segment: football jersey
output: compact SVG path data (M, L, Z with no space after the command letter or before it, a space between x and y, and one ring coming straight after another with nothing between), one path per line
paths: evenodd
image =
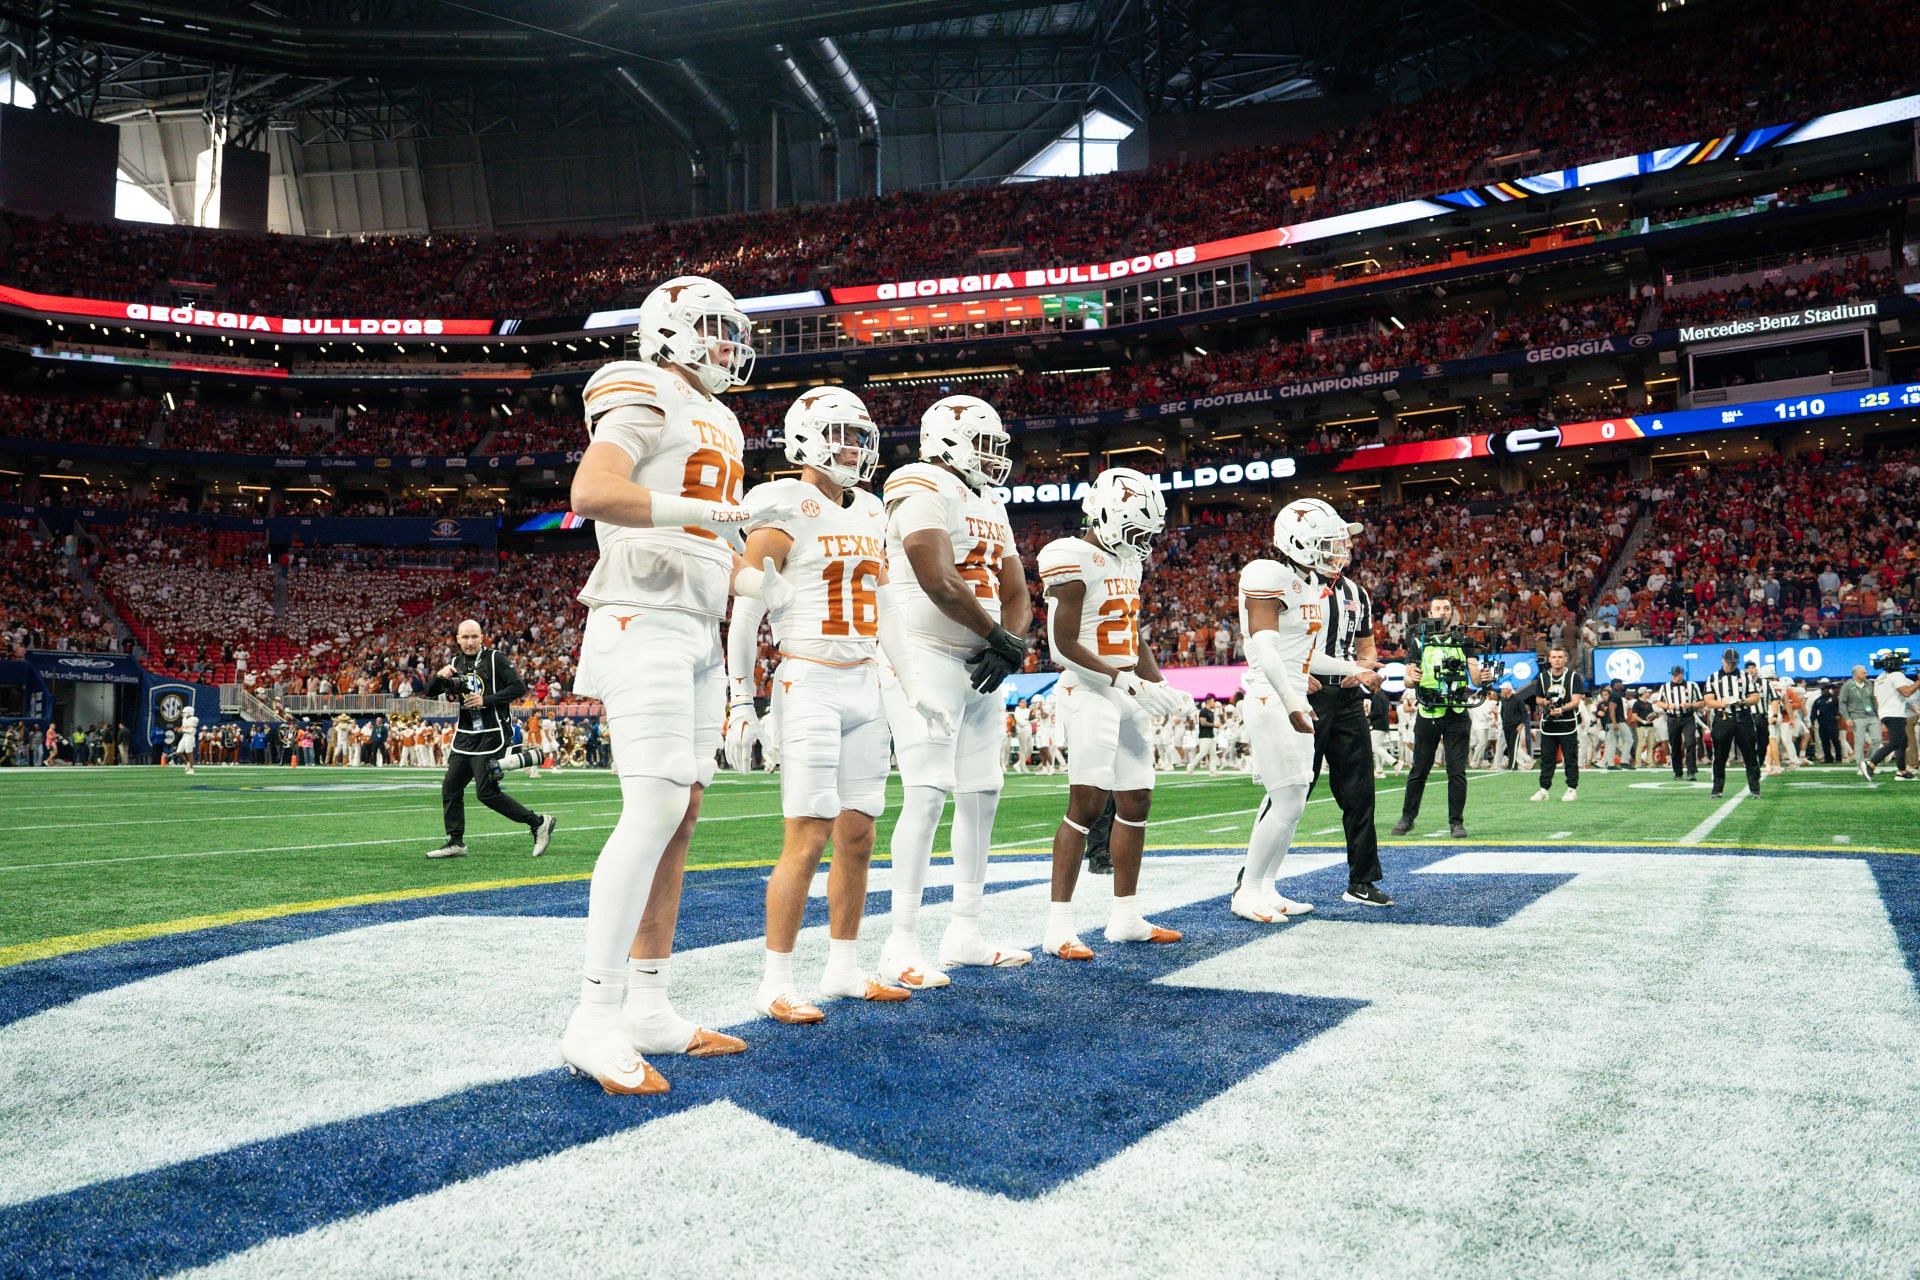
M632 459L631 483L651 490L717 503L740 504L744 490L743 437L734 413L724 405L699 393L674 373L652 363L624 360L603 365L590 379L583 393L588 439L615 444ZM600 557L578 599L589 605L613 604L670 609L720 618L725 616L733 563L732 547L713 531L696 527L673 529L622 527L595 521ZM645 420L628 414L607 418L610 409L639 407Z
M781 573L796 589L793 601L783 609L769 614L776 644L782 654L834 663L853 664L871 660L877 646L878 584L886 565L885 514L878 498L865 490L851 489L844 505L831 503L816 486L799 479L784 479L758 485L747 494L746 505L753 514L746 529L776 529L793 539Z
M1330 587L1315 576L1273 559L1259 559L1250 563L1240 572L1238 610L1242 636L1251 637L1254 633L1248 618L1249 599L1278 599L1282 605L1276 627L1287 678L1300 697L1305 698L1308 667L1326 621ZM1267 675L1251 663L1243 680L1244 687L1256 694L1271 689Z
M1038 555L1037 566L1044 590L1066 582L1080 581L1085 587L1078 641L1086 649L1117 669L1130 670L1137 664L1139 652L1138 616L1140 609L1142 564L1139 558L1106 551L1082 537L1062 537L1047 544ZM1071 682L1077 678L1070 671L1064 680Z
M886 513L886 546L888 561L899 570L891 575L903 608L905 629L915 641L952 657L969 658L984 649L984 638L945 615L918 584L905 551L899 513L900 504L910 496L931 495L940 506L944 527L952 543L956 567L990 617L998 622L1000 611L999 576L1001 560L1013 549L1014 540L1004 504L973 489L955 474L931 463L911 463L892 470L883 488Z

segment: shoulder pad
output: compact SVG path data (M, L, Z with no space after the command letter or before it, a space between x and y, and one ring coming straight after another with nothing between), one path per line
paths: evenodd
M929 493L943 497L961 497L965 487L958 477L938 467L925 463L909 463L891 470L882 488L885 503L889 508L915 493Z
M583 392L583 402L587 418L591 421L609 409L624 405L638 405L663 409L663 386L669 374L655 365L633 360L620 360L601 366L590 378Z
M1086 566L1085 552L1091 549L1082 539L1075 537L1061 537L1050 542L1040 551L1035 565L1044 582L1067 581L1082 574Z
M1292 576L1289 570L1275 559L1260 559L1251 562L1244 567L1240 574L1239 588L1242 595L1257 597L1276 597L1284 594L1290 585Z

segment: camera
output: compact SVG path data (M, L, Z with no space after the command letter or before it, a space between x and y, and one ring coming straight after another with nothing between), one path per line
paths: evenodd
M1870 660L1875 667L1883 671L1901 673L1911 678L1920 672L1920 667L1916 667L1911 660L1910 650L1904 647L1884 649L1874 654Z

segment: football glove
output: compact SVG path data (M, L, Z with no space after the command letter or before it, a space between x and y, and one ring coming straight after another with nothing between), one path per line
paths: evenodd
M753 702L749 700L732 704L729 709L725 743L726 760L730 769L736 772L749 772L752 762L752 747L759 738L759 720Z
M1123 696L1126 705L1146 715L1162 716L1175 714L1180 705L1180 700L1164 683L1144 681L1131 671L1120 671L1114 683L1114 690Z
M760 569L743 568L735 575L734 590L736 595L759 600L771 614L784 609L795 597L796 591L791 582L784 578L770 556L764 557Z
M950 742L955 737L955 727L952 716L947 710L915 693L906 691L903 687L912 710L922 718L926 725L930 739L936 742Z
M1028 647L1025 641L1003 627L996 625L986 638L987 648L968 662L971 685L976 692L989 693L997 690L1007 676L1022 669L1027 655Z

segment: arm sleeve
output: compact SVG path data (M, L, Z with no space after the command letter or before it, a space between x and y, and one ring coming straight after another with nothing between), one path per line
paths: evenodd
M905 629L904 611L900 603L899 588L890 582L878 588L878 641L881 652L894 672L909 701L918 701L920 692L919 673Z
M1353 674L1361 669L1357 663L1328 654L1316 646L1313 650L1308 669L1310 674L1317 676L1332 676L1343 677Z
M1278 633L1271 630L1261 630L1253 633L1246 641L1246 649L1249 659L1275 690L1288 713L1308 710L1308 704L1289 679Z
M494 693L486 699L486 706L497 708L506 707L525 695L525 684L513 667L501 660L496 651L491 658L491 670L495 678Z
M726 662L730 701L738 703L743 692L748 700L752 698L760 625L767 612L764 604L756 598L736 597L728 627L726 649Z

